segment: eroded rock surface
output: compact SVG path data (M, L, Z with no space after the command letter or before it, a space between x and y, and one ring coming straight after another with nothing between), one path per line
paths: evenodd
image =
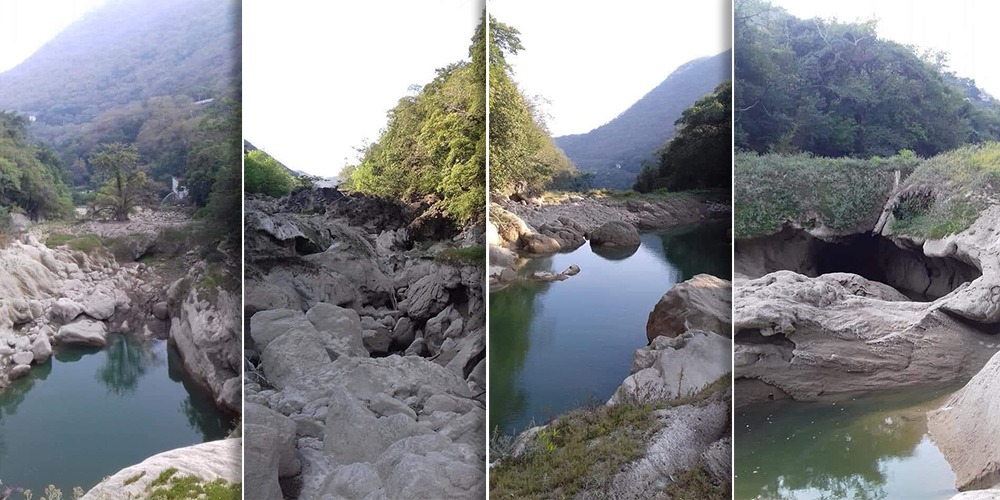
M932 437L947 459L956 475L956 486L960 491L981 489L1000 486L1000 409L1000 354L996 354L963 388L949 398L940 409L930 412L928 416L928 427Z
M658 336L673 337L693 329L715 332L727 337L731 336L732 283L728 281L706 274L699 274L688 280L677 284L661 297L648 317L646 331L650 343Z
M243 432L248 444L246 471L268 494L293 498L482 498L485 494L485 369L485 325L481 268L433 260L435 253L462 244L482 244L482 227L455 236L455 241L434 240L437 223L424 213L408 215L408 208L379 207L351 196L311 197L300 202L247 200L247 313L250 322L246 340L250 370L246 381L247 419ZM267 455L268 450L281 450L276 459ZM358 210L372 215L359 218Z
M165 471L172 468L177 470L172 476L177 478L193 476L205 484L220 479L230 483L241 483L243 479L241 472L242 439L223 439L172 450L155 455L135 465L126 468L105 479L85 494L81 499L88 500L124 500L138 498L147 498L157 486L151 484ZM255 497L249 494L247 498Z

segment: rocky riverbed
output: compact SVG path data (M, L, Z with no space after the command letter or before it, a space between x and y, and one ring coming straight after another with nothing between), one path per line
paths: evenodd
M281 200L247 199L245 212L247 349L246 410L244 425L247 489L264 498L481 498L485 493L485 319L483 293L482 226L460 231L419 204L403 206L327 188L301 192Z

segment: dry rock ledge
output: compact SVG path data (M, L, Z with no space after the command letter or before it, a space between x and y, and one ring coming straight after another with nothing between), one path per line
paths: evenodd
M699 466L718 484L727 489L731 488L731 458L730 417L732 405L732 390L728 383L731 366L732 343L729 330L717 331L730 323L730 309L717 306L730 300L730 282L706 274L702 274L676 285L662 297L650 315L647 325L647 338L653 339L649 345L635 351L629 375L606 404L610 405L662 401L667 402L699 393L722 380L727 382L701 401L654 410L658 429L651 437L641 458L624 466L604 490L580 492L575 498L656 498L679 474ZM526 430L516 439L515 453L523 453L532 447L535 439L546 426ZM662 308L673 308L681 318L690 318L693 322L662 320ZM709 315L714 316L711 321L704 320Z
M85 494L81 500L129 500L139 498L148 498L153 488L151 484L160 474L169 469L177 469L173 476L179 478L193 475L204 484L220 479L230 483L242 483L241 465L242 439L224 439L172 450L155 455L138 464L128 467L105 479Z
M459 246L482 245L482 226L461 231L419 206L401 206L328 188L302 192L280 200L247 199L245 222L247 271L245 315L250 319L247 339L246 413L244 419L246 489L263 498L481 498L485 496L485 323L482 268L435 258L441 251Z

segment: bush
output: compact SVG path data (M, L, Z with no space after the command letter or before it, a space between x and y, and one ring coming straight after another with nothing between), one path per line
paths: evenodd
M290 172L272 157L259 149L246 153L244 163L244 174L245 192L249 194L261 194L277 198L289 195L297 184L295 179Z

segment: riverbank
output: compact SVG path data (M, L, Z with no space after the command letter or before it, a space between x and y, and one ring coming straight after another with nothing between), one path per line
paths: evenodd
M422 209L328 188L305 190L279 200L255 198L246 199L246 315L250 320L246 340L247 371L245 432L247 488L266 498L317 498L321 496L413 498L458 498L483 496L485 451L485 328L482 227L457 228L441 216Z
M526 430L514 440L502 433L491 436L491 494L496 497L543 495L582 498L649 498L662 493L672 497L728 498L731 487L730 413L732 393L729 381L731 342L728 338L730 282L703 274L670 288L650 313L645 335L652 343L634 351L630 373L605 405L592 405L560 415L548 424Z

